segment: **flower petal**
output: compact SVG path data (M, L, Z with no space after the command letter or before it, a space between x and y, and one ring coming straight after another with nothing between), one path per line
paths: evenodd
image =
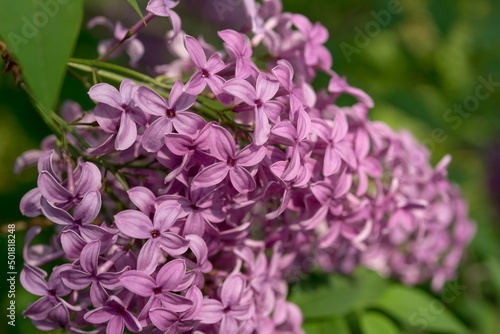
M168 292L162 292L164 293L158 295L158 297L162 302L163 305L168 309L174 312L182 312L186 311L192 307L193 303L192 301L187 298L183 297L179 295Z
M185 41L185 46L194 64L200 69L201 69L205 68L207 59L204 51L201 45L198 40L191 36L187 35L186 34Z
M139 107L145 112L157 116L165 116L168 105L163 97L162 97L156 92L150 88L145 86L141 86L134 95L134 100Z
M137 125L132 119L129 113L126 112L122 114L120 122L119 130L116 137L115 146L116 150L125 150L134 144L137 138Z
M147 216L153 213L154 207L154 202L156 198L152 191L145 187L138 186L131 189L127 192L131 201Z
M172 132L172 120L166 117L160 117L149 126L144 133L142 139L142 144L145 149L149 152L156 152L161 149L165 142L165 135Z
M83 198L81 202L76 206L73 213L74 217L74 221L83 225L91 223L98 215L101 208L101 196L98 190L92 191L87 193Z
M22 285L26 290L35 295L42 296L47 295L47 291L48 287L47 283L30 265L25 265L24 269L21 272L20 277L20 281Z
M238 328L238 324L237 320L230 315L228 314L224 314L221 321L220 332L223 333L237 333L239 332Z
M170 255L175 256L182 254L188 249L189 242L177 234L168 232L163 232L158 240L158 244L159 243L162 249Z
M143 213L138 211L132 210L125 210L115 215L115 223L119 230L124 234L132 238L147 239L152 238L150 233L153 227L151 220Z
M200 318L202 323L207 324L214 324L220 322L224 313L223 312L224 307L219 300L211 299L206 299L203 301L203 305L199 314L198 313L198 318Z
M115 108L103 103L98 103L94 109L95 118L98 123L105 132L112 133L116 132L118 128L120 120L121 114L122 116L123 111Z
M224 180L229 172L229 168L226 162L220 162L209 166L205 168L197 175L195 177L192 182L194 186L203 187L208 187L219 183Z
M174 323L176 321L179 319L179 316L175 313L164 308L154 308L149 311L149 316L154 325L163 331L167 331Z
M227 130L222 127L218 125L213 125L212 127L210 141L210 153L218 159L223 162L227 162L229 158L233 159L235 156L235 141Z
M245 194L252 191L256 189L256 184L251 174L245 169L239 166L234 166L234 168L230 169L229 173L231 182L234 188L240 193Z
M160 204L157 208L154 216L153 223L154 228L162 232L167 230L174 224L181 212L181 208L179 204L174 204L170 202L165 202Z
M192 135L203 128L207 122L199 115L191 112L182 111L178 111L176 115L172 122L174 127L179 133Z
M94 163L87 162L82 165L82 169L80 177L77 182L77 185L75 191L75 197L83 197L87 193L91 191L99 190L101 186L101 180L102 182L101 174L98 167Z
M233 275L229 276L223 284L221 290L221 300L224 306L228 307L235 306L239 305L244 290L246 285L246 281L243 276L239 275Z
M51 204L43 197L41 199L41 209L44 215L51 221L57 224L64 225L71 225L75 223L72 216L66 211L62 209L58 208Z
M159 243L155 240L151 238L144 244L140 251L137 261L137 269L146 273L150 274L156 269L159 259L161 255L161 251Z
M92 302L93 306L100 307L104 305L109 296L105 289L97 282L93 282L91 286L90 291L90 298Z
M98 259L101 246L101 242L99 240L90 242L82 249L80 263L84 270L92 275L96 275L97 271Z
M262 101L262 102L266 102L273 98L276 94L279 88L279 81L269 79L266 74L260 73L257 78L256 85L256 97Z
M270 125L268 119L266 115L261 108L255 108L255 121L254 140L254 144L259 146L263 145L267 142L270 132Z
M165 139L165 143L168 149L174 154L179 156L183 156L189 152L190 148L193 144L193 139L189 136L181 134L175 133L171 133L166 135Z
M63 283L68 287L75 290L82 290L89 286L94 280L90 274L86 272L78 270L68 270L60 273L61 278Z
M185 261L179 259L173 260L165 264L159 271L156 279L157 283L161 286L163 291L174 291L181 282L185 274L186 270L186 266Z
M231 79L226 82L222 88L226 92L242 100L247 104L251 106L255 106L255 101L257 97L255 89L248 81L241 79Z
M154 290L157 286L157 284L153 278L149 275L141 271L135 270L130 270L130 271L123 273L120 279L125 288L141 296L146 297L152 296L154 294Z
M205 78L204 78L201 70L200 70L196 72L195 72L190 79L186 84L184 87L184 91L188 94L195 96L200 94L204 90L206 86L206 82Z
M37 181L38 187L43 196L49 201L55 203L65 203L72 199L73 195L56 180L50 173L46 171L42 171L39 176Z
M346 135L348 131L348 126L347 119L344 113L340 111L338 111L333 122L332 131L332 137L331 137L333 141L337 142L344 138Z
M218 53L214 53L208 60L206 64L206 70L212 75L217 73L223 70L226 66L220 57Z
M77 234L74 230L64 230L61 234L61 244L64 251L67 257L71 259L78 259L80 256L82 250L86 243L81 236Z
M169 104L172 109L176 111L183 111L189 108L193 105L196 100L196 96L184 92L184 85L181 81L177 81L172 88L169 97Z
M121 95L115 87L110 85L106 83L100 83L91 87L88 93L91 99L108 105L118 110L122 110L122 105L123 103Z
M124 331L124 324L125 326L124 320L121 316L117 315L115 315L108 323L108 324L106 328L106 334L122 334Z
M84 315L84 319L89 322L94 324L98 324L107 322L108 321L114 316L109 310L109 308L105 307L100 307L88 312Z
M41 207L40 203L42 196L38 188L34 188L27 192L22 198L20 202L20 206L19 207L22 214L28 217L35 217L41 214Z
M324 176L329 176L337 172L340 168L342 163L339 155L336 149L332 146L328 145L325 150L325 153L323 165L323 172Z

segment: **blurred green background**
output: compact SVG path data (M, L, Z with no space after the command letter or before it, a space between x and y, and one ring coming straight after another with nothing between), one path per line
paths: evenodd
M477 223L477 234L459 271L458 284L467 287L451 302L445 302L442 295L431 294L428 284L410 289L363 270L358 270L352 278L314 274L292 288L291 298L301 306L306 317L305 328L308 333L500 333L500 115L500 1L486 0L403 0L399 1L337 0L284 0L284 10L304 14L312 21L321 21L331 34L327 46L333 54L335 72L347 76L350 84L361 88L373 97L376 105L370 115L372 119L383 120L396 129L409 128L419 140L429 144L435 165L447 152L453 157L448 176L460 185L470 204L470 215ZM27 169L19 176L11 174L15 159L23 151L36 148L49 131L33 108L24 92L15 85L11 73L0 76L0 158L1 254L6 254L7 240L5 233L5 224L23 221L17 205L25 192L36 186L36 168ZM192 35L204 34L208 41L221 45L207 26L224 24L205 15L206 11L192 9L201 0L187 1L180 4L181 18L189 12L190 17L184 21L183 28ZM136 22L136 14L125 0L104 2L86 1L85 22L95 15L105 15L129 26ZM95 58L97 40L111 37L105 29L88 30L83 28L74 55L81 58ZM22 318L21 311L36 298L23 291L19 283L17 293L17 327L5 327L2 332L24 333L36 331L30 321ZM93 106L81 84L68 75L60 99L78 100L86 108ZM160 41L168 24L153 22L138 35L148 44ZM477 86L483 83L482 79L494 81L487 98L475 100ZM400 11L391 14L381 26L375 18L395 5ZM21 251L23 232L19 230L17 238L19 273L22 267ZM326 87L327 76L318 76L315 87ZM434 311L428 317L417 312L434 305ZM1 290L2 310L7 307L6 290ZM161 61L161 53L155 52L156 57L145 57L145 61ZM152 68L142 63L142 70L148 73ZM465 111L456 111L465 103L470 103ZM126 65L127 59L122 57L115 61ZM143 11L147 1L138 1ZM240 1L222 1L238 5Z

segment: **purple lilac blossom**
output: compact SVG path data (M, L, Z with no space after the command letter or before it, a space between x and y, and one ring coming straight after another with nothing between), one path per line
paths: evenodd
M40 230L39 226L28 230L22 252L26 265L21 274L21 283L30 293L42 297L23 312L41 330L63 329L71 332L112 333L134 332L149 333L302 333L303 318L298 306L287 301L288 286L305 261L314 262L322 271L347 273L362 265L411 285L429 281L436 292L443 288L446 281L454 278L464 251L474 235L475 226L468 216L468 206L458 188L448 180L446 170L452 159L446 155L434 168L430 163L430 152L406 131L395 132L382 122L369 120L369 111L375 105L370 96L333 71L331 55L324 45L329 35L325 28L301 15L282 12L281 0L243 0L246 20L240 31L225 29L218 32L225 50L218 50L204 41L180 32L181 18L172 10L179 2L150 0L146 9L153 15L168 17L174 27L167 35L174 58L164 70L174 78L158 87L150 82L137 85L126 78L118 88L104 82L91 87L89 95L98 105L86 114L77 103L66 104L61 113L67 122L82 121L73 129L94 148L85 151L73 135L67 132L68 144L81 154L79 158L50 136L39 149L24 153L16 163L16 172L38 163L38 187L25 194L19 207L24 215L54 222L50 245L31 243ZM311 84L319 71L331 77L327 88L314 92ZM357 99L353 105L340 107L335 102L344 93ZM262 63L254 58L256 47L264 54ZM53 266L49 279L41 266ZM107 19L94 20L112 27ZM66 262L54 267L54 260Z

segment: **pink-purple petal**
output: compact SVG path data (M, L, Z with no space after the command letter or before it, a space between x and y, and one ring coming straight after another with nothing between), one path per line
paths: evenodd
M191 36L187 35L186 34L185 41L185 46L191 58L191 59L198 68L201 69L205 67L207 59L204 51L201 45L198 41L198 40Z
M226 280L222 286L221 293L221 300L224 306L228 307L239 305L241 299L246 285L246 280L240 275L230 275Z
M123 111L115 108L103 103L98 103L94 109L94 113L96 120L101 127L105 132L112 133L116 132L119 126L121 114L123 113Z
M156 279L158 284L161 286L163 291L174 291L181 282L185 274L186 269L186 265L184 261L179 259L177 260L173 260L165 264L159 271Z
M166 114L166 110L169 109L165 99L156 92L149 87L141 86L134 95L134 100L139 107L145 112L155 116L163 116Z
M224 306L222 305L220 301L212 299L206 299L203 301L203 305L199 314L198 313L198 318L200 318L202 323L209 324L214 324L220 322L222 318Z
M47 293L48 286L46 281L30 266L25 266L20 275L20 281L22 285L26 290L35 295L41 296L45 296Z
M204 119L200 115L190 112L182 111L177 112L174 120L173 121L173 126L179 133L184 134L193 135L204 127L206 123Z
M97 190L93 191L87 193L79 204L75 208L73 213L74 215L74 221L79 223L83 225L91 223L97 216L101 208L101 198L100 194Z
M90 89L88 93L91 99L108 105L118 110L122 109L123 102L120 94L116 88L106 83L100 83L95 85Z
M149 152L157 152L161 149L165 142L165 135L172 132L172 120L166 117L160 117L149 126L144 133L142 139L142 144L145 149Z
M115 148L118 150L124 150L128 148L134 144L137 138L137 125L132 119L130 113L124 112L121 117L120 124L115 143Z
M159 244L157 240L151 238L143 245L140 251L137 261L137 269L146 273L150 274L155 270L161 255L161 249Z
M251 106L255 106L255 101L257 97L255 89L249 82L243 79L231 79L226 82L222 88L226 92L242 100L246 103Z
M157 284L153 278L149 275L141 271L133 270L126 272L122 275L120 279L125 288L139 295L144 297L148 297L154 294L154 290L157 286Z
M132 210L125 210L115 215L115 223L122 233L132 238L147 239L151 237L150 233L153 227L151 220L143 213L138 211Z
M50 173L46 171L41 171L38 180L38 188L43 196L49 201L55 203L64 203L72 199L73 195L56 180Z

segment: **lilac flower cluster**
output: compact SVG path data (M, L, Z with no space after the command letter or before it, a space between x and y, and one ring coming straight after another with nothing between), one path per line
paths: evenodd
M297 306L287 301L287 282L301 276L312 261L321 270L348 273L359 264L401 279L405 284L417 284L429 279L436 290L454 276L457 265L474 232L464 200L455 186L446 179L446 168L451 159L447 156L434 168L429 164L430 153L407 132L396 133L383 123L368 120L368 112L375 104L365 92L353 87L331 70L332 57L324 45L329 36L326 28L300 15L282 12L280 0L244 1L248 21L241 31L219 30L224 49L218 52L200 39L184 34L173 1L150 0L147 8L152 14L170 17L174 30L168 37L179 59L161 67L175 82L168 89L122 80L119 90L106 82L92 86L88 96L98 104L91 113L82 112L76 104L63 104L63 119L81 121L74 131L93 147L85 150L73 134L67 134L67 143L58 143L52 137L45 141L41 151L28 151L17 161L17 171L36 162L39 170L38 187L28 192L21 201L21 211L28 217L44 216L56 225L56 234L49 245L30 245L40 230L38 226L28 230L23 253L26 264L20 278L25 289L41 298L23 312L41 330L63 328L71 332L122 333L125 328L134 333L301 333L302 314ZM331 77L328 89L315 92L311 84L319 70ZM343 93L355 97L355 105L338 107L336 101ZM52 267L50 277L41 267L56 260L65 264ZM75 162L69 145L82 154Z

